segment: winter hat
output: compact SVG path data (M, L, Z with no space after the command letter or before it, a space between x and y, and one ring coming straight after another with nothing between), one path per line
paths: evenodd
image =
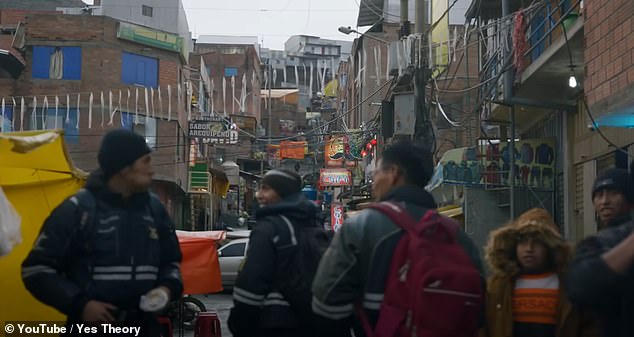
M262 180L262 184L271 187L282 198L297 193L301 191L302 181L301 177L297 174L291 171L282 169L274 169L267 172L264 176Z
M124 129L117 129L108 132L104 137L101 144L98 155L98 163L106 178L110 178L124 168L132 164L141 157L151 152L146 142L145 138L131 131Z
M604 171L596 178L592 190L592 198L593 200L596 193L604 189L611 189L623 193L627 200L630 202L634 201L634 188L632 185L632 179L626 169L612 168Z

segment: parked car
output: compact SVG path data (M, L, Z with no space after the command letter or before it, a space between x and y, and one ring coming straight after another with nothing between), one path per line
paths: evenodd
M222 283L223 287L233 287L237 278L238 270L246 254L249 238L242 238L240 239L236 239L229 242L218 249L218 256L221 274Z

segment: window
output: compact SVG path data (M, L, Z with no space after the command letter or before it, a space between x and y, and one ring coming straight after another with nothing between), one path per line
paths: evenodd
M157 148L157 119L139 114L138 119L138 123L134 125L135 117L135 113L121 112L121 123L123 128L130 130L146 138L146 142L150 148L155 149Z
M222 256L223 257L239 257L244 256L244 254L246 243L238 243L236 244L232 244L225 246L222 250L221 248Z
M13 107L11 106L5 106L4 111L0 111L0 132L9 132L13 131L12 127L13 115Z
M144 5L142 5L142 15L144 16L153 17L153 7L148 6Z
M71 108L68 112L68 121L66 118L67 109L64 107L60 107L56 112L56 108L48 108L45 115L44 109L38 108L35 114L31 114L31 117L29 121L30 128L31 130L54 129L64 129L64 140L68 143L75 144L79 143L79 132L77 126L77 109Z
M229 77L236 76L237 78L238 73L238 69L234 67L225 67L225 77Z
M81 47L63 47L41 46L33 46L32 77L40 79L52 79L81 80Z
M122 57L122 82L127 84L140 85L146 87L151 87L156 88L158 85L158 59L148 57L131 53L123 52Z

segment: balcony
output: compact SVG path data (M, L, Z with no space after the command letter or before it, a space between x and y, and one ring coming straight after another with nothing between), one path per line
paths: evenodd
M491 20L484 24L483 41L485 47L480 74L480 81L483 85L480 92L481 98L486 103L481 117L492 124L509 122L508 104L518 106L516 117L516 126L520 133L530 128L555 110L568 110L575 107L577 95L583 82L584 67L583 46L583 16L579 15L581 2L577 0L553 0L539 3L523 10L523 16L516 15L511 18ZM504 87L502 74L504 69L513 72L514 76L511 99L504 102ZM572 71L580 86L573 88L568 87L568 81ZM516 57L510 51L522 53Z

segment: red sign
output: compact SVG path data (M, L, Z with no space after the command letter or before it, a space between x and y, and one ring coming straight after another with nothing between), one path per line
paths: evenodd
M332 230L336 232L340 229L343 224L344 220L344 209L342 204L340 203L332 203L331 208L331 224Z
M352 183L351 171L347 169L320 169L320 186L324 187L325 186L350 186Z

